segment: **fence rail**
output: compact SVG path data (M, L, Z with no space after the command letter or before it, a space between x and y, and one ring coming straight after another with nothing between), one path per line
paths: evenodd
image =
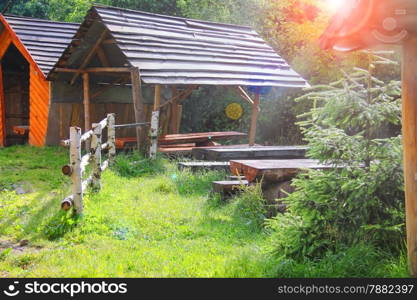
M92 186L93 190L98 191L101 189L101 174L107 167L113 163L116 154L115 137L115 118L114 114L108 114L107 117L98 123L92 124L92 129L82 134L80 127L70 127L70 139L61 142L61 144L70 148L70 164L63 166L62 169L63 174L71 177L71 184L72 194L64 199L61 203L61 209L68 210L73 206L75 213L80 214L83 212L83 194L89 186ZM83 142L91 145L84 156L81 155L81 147ZM86 174L86 168L90 163L92 167L92 172L90 176L83 180L83 176ZM107 142L102 144L102 132L107 127ZM108 159L102 162L102 151L108 151Z

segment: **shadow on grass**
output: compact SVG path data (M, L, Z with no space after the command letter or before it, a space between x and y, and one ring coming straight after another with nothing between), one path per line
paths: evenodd
M81 220L81 216L75 215L71 211L65 212L67 211L58 211L54 216L49 219L46 223L42 225L42 230L41 234L45 236L49 240L56 240L61 238L75 229Z

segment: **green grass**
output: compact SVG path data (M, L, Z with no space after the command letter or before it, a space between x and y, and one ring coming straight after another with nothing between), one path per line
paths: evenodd
M136 157L119 156L117 165L103 174L102 189L98 194L87 193L85 199L85 212L82 218L75 219L59 210L60 201L69 193L69 180L60 173L60 167L68 162L67 151L59 148L35 148L22 146L0 149L0 204L0 276L7 277L274 277L379 276L390 277L407 276L404 257L393 258L366 247L350 249L318 261L296 262L270 256L265 251L269 242L268 235L259 225L259 213L251 214L252 208L258 206L247 194L227 204L221 202L217 196L210 194L211 181L222 178L224 174L213 172L194 174L176 169L174 164L161 159L153 162ZM30 192L19 196L12 190L20 186ZM28 246L19 247L18 242L28 240ZM132 161L136 162L132 169Z

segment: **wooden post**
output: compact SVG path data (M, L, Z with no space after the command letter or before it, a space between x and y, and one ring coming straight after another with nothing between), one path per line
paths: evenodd
M101 188L101 153L102 131L102 127L100 123L96 123L94 124L93 125L93 134L91 144L91 149L90 151L92 159L92 187L94 191L99 191Z
M77 127L70 127L70 164L72 168L71 176L73 201L74 209L76 214L82 214L83 210L83 196L82 183L81 160L81 129Z
M145 122L144 105L142 100L141 85L139 69L135 67L131 69L132 96L135 116L135 122L140 123ZM140 127L136 127L136 131L137 143L138 150L145 150L145 142L146 138L145 131L140 125Z
M170 125L171 133L173 134L177 134L179 131L178 126L177 128L178 122L179 113L178 108L178 101L176 100L174 100L171 105L171 114ZM172 97L175 97L177 94L177 89L176 87L172 87L171 89L172 93Z
M154 106L152 114L151 125L151 130L150 134L151 138L150 157L151 158L156 158L158 143L159 118L160 112L161 89L161 85L156 85L155 88L154 102Z
M108 153L109 165L113 164L116 154L115 135L115 115L113 114L108 114L107 117L107 121L108 125L107 130L108 135L107 142L109 146Z
M5 123L6 125L5 116L5 102L4 95L3 80L3 76L2 65L0 62L0 147L3 147L5 144Z
M254 104L253 102L252 109L251 122L250 126L249 137L249 146L253 146L255 144L256 134L257 123L258 117L260 110L259 106L260 102L260 95L258 90L255 95Z
M90 115L91 117L90 107L91 109L90 101L90 97L89 78L89 74L87 73L83 73L82 78L83 76L83 95L84 115L84 122L85 132L89 131L91 128L91 120ZM89 151L90 146L90 142L86 140L85 146L86 144L86 151Z
M409 269L412 276L417 277L417 77L416 73L417 67L417 37L413 37L404 42L403 51L402 76L402 124L403 132L404 164L405 194L406 202L406 217L407 239Z
M181 126L182 116L183 106L181 105L177 105L177 119L176 130L177 132L175 133L179 133Z

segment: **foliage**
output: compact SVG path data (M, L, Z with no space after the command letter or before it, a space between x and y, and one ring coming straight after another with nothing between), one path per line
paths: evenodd
M262 21L261 14L262 16L265 2L264 0L224 0L220 1L212 0L177 0L177 5L183 15L190 18L206 20L217 22L228 23L257 27Z
M59 182L56 178L68 179L60 173L60 168L68 159L68 151L52 148L18 147L0 149L0 160L5 166L0 169L0 178L16 184L23 178L28 178L33 188L28 194L17 195L14 191L5 191L0 194L0 231L1 237L0 248L0 267L2 276L64 277L222 277L235 275L260 277L267 276L266 261L261 255L259 246L265 239L265 235L255 232L240 220L233 218L232 206L215 206L205 205L209 200L212 181L221 179L225 174L216 172L204 172L194 173L178 170L175 164L164 160L156 160L153 166L163 165L163 168L141 172L136 176L129 172L120 174L117 165L103 173L102 182L103 189L98 193L86 192L84 215L81 219L72 219L71 215L59 211L59 203L69 192L66 182L62 179L58 185L50 185L47 181ZM16 250L8 245L15 245L22 240L29 240L29 246ZM131 155L121 155L119 159L133 161L141 158ZM13 250L1 249L5 245ZM246 259L257 255L257 259ZM51 156L57 161L52 163ZM46 177L42 182L39 177Z
M61 211L47 221L47 223L41 225L42 231L46 238L50 240L55 240L61 238L66 234L70 232L75 229L78 224L81 217L72 215L72 212Z
M181 124L181 132L217 131L237 130L245 132L248 130L249 126L251 112L250 107L246 102L243 102L238 94L229 88L223 87L214 88L212 87L202 87L193 93L183 106L183 116ZM225 110L228 104L232 103L235 102L242 104L243 108L243 116L237 120L232 120L227 118Z
M163 160L156 160L143 157L143 155L137 152L133 152L129 154L122 154L117 156L115 162L114 169L120 176L127 177L133 177L156 174L163 171L164 167Z
M378 56L368 70L358 69L350 74L345 74L343 79L325 86L317 86L299 100L313 100L313 110L301 116L305 118L300 124L309 146L309 156L322 162L340 167L327 171L311 171L300 176L293 182L297 190L287 198L289 213L277 217L267 222L272 235L272 249L277 253L284 253L292 258L311 257L319 257L328 251L362 242L392 251L397 252L403 247L404 231L404 203L401 155L401 140L396 127L400 122L400 85L398 81L384 82L371 75L376 72L372 67L380 63L388 63L387 59Z
M288 277L307 277L323 275L348 276L380 276L393 277L406 276L405 256L388 257L370 248L364 252L365 262L358 271L351 266L359 261L350 251L340 252L333 260L294 262L290 264L286 258L275 259L264 253L269 237L262 231L257 229L237 212L248 206L239 200L213 205L210 190L212 181L224 178L224 174L216 172L203 172L195 173L177 170L175 164L163 160L164 169L144 176L122 176L113 169L106 170L103 176L103 189L98 193L86 193L84 217L72 220L71 215L59 211L59 203L69 192L65 180L59 181L55 178L67 178L60 173L60 166L69 159L66 149L25 147L19 146L0 150L0 162L5 165L0 171L0 177L11 184L20 182L22 178L28 178L33 188L26 194L19 195L12 191L4 191L0 196L0 267L2 276L13 277L219 277ZM15 248L16 242L28 239L28 246ZM48 180L55 182L52 186ZM13 164L19 167L14 170Z
M391 254L380 250L371 245L362 243L346 248L339 249L336 251L332 251L326 252L321 260L313 260L305 258L298 260L292 258L282 257L279 261L276 267L276 276L280 278L284 277L303 278L359 278L374 277L385 278L387 275L397 277L408 277L407 270L407 263L406 254L402 252L399 258L394 258Z
M267 213L266 208L266 204L262 194L261 183L254 186L242 187L243 191L239 196L234 199L234 213L237 218L241 218L245 223L251 226L256 229L260 229L263 224Z
M177 9L176 0L160 0L156 1L150 0L142 0L140 1L132 0L68 0L64 1L60 0L14 0L12 4L7 12L22 15L61 21L74 22L82 22L87 11L93 4L99 4L110 5L118 7L127 8L171 15L178 15L181 13L179 7Z
M333 51L324 51L319 48L318 40L328 23L329 18L333 12L326 7L325 1L319 0L281 0L279 1L268 1L264 10L264 21L259 29L262 34L271 44L290 64L295 70L301 74L312 83L328 82L330 80L340 77L339 69L348 67L359 63L363 60L363 56L356 54L340 54Z

